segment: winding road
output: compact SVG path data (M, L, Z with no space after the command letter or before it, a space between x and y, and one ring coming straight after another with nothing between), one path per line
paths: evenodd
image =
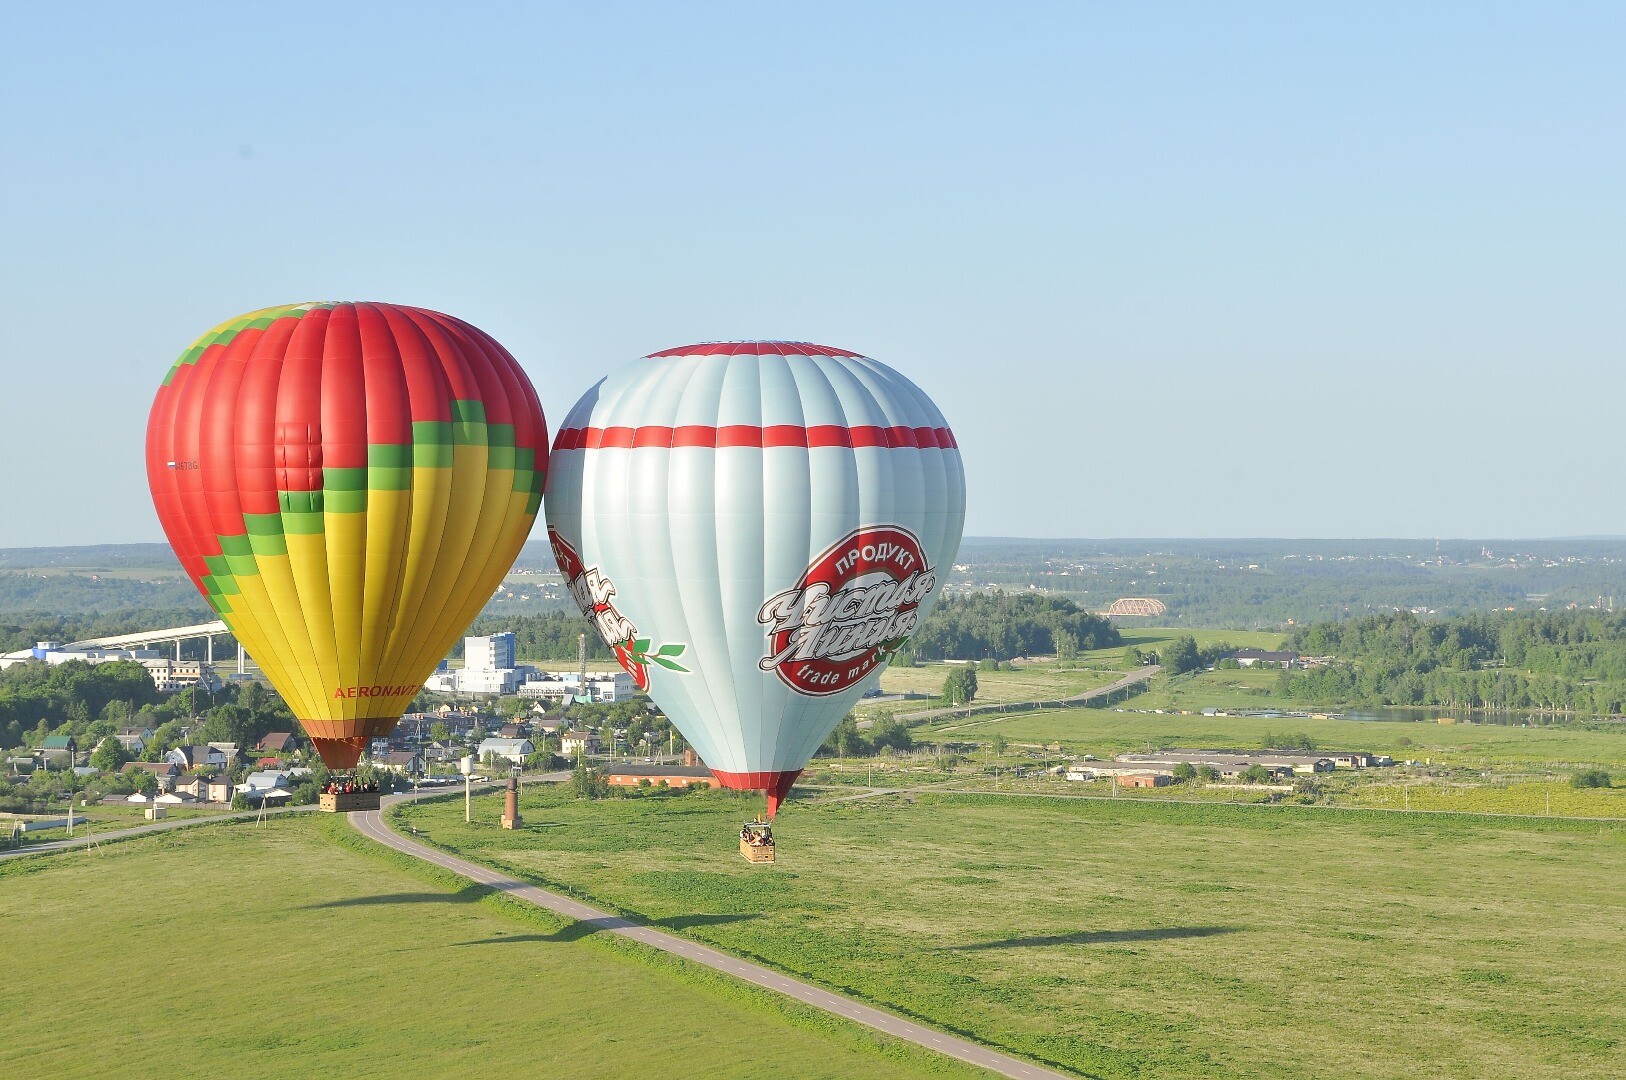
M409 839L387 828L380 810L350 814L351 824L367 837L386 846L595 929L616 934L704 966L899 1039L1016 1080L1065 1080L1063 1074L914 1022L690 940L606 913L565 896L553 893ZM386 809L402 797L386 798Z

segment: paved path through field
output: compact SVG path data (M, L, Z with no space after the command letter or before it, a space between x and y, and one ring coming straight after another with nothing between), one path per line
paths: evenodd
M900 1039L1010 1078L1062 1080L1065 1075L913 1022L701 944L600 911L578 901L533 886L401 836L385 826L381 811L350 814L351 824L368 837L384 845L593 928L617 934L743 980L757 986ZM385 805L399 800L392 796Z
M36 854L58 852L180 828L209 824L224 821L252 819L259 815L259 811L246 811L177 819L168 819L148 825L99 832L67 839L25 845L19 848L0 852L0 861ZM313 811L315 807L307 805L266 810L267 816Z

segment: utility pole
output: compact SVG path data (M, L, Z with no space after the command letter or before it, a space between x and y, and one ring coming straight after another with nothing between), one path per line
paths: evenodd
M465 818L466 824L472 822L471 779L473 764L472 758L465 756L460 759L459 766L465 780Z

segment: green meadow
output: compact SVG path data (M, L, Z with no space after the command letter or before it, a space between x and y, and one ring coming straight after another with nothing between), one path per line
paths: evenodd
M911 729L917 739L929 741L984 741L997 733L1014 742L1061 746L1071 751L1104 757L1123 752L1172 747L1264 749L1272 736L1307 734L1321 750L1362 750L1408 759L1470 767L1515 766L1545 773L1578 765L1626 767L1626 723L1515 725L1357 720L1322 716L1268 717L1157 713L1142 710L1145 697L1130 698L1121 711L1105 708L1082 708L985 715L941 721Z
M456 800L402 807L394 816L440 845L537 883L553 886L987 1043L1090 1077L1310 1076L1616 1077L1626 1054L1626 827L1616 824L1265 806L925 794L847 800L794 800L780 816L778 865L750 867L736 855L737 825L759 802L727 794L587 802L539 785L526 791L522 831L498 830L496 798L482 797L469 827Z
M0 941L5 941L7 1029L0 1074L15 1078L210 1076L279 1077L447 1077L479 1072L505 1076L621 1078L679 1072L714 1077L905 1077L982 1075L942 1059L636 947L595 935L389 853L355 836L341 818L303 816L254 825L211 825L75 852L0 863Z
M1277 649L1286 638L1278 632L1187 630L1168 628L1119 628L1124 643L1114 648L1085 652L1074 661L1059 661L1051 658L1023 659L1002 665L999 671L979 666L976 704L1007 703L1048 700L1077 695L1113 682L1133 666L1124 659L1130 645L1150 654L1180 635L1192 636L1200 648L1225 643L1241 648ZM938 662L924 662L915 667L891 666L883 671L878 684L885 692L937 696L953 666ZM888 702L879 706L901 712L928 705L901 706Z

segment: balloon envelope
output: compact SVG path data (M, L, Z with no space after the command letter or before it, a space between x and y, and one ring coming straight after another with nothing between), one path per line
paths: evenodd
M964 479L955 439L934 404L906 378L872 359L830 347L784 342L702 344L651 355L609 376L579 400L555 439L547 507L550 541L579 606L639 685L646 688L725 786L768 791L770 815L820 745L913 631L940 594L939 571L953 561L964 522Z
M456 318L423 309L376 303L311 303L263 309L222 324L194 342L170 370L153 404L147 434L147 470L153 498L166 534L189 576L282 695L330 767L351 768L371 738L388 734L435 666L489 598L522 546L538 511L547 465L547 432L535 391L512 356L484 332Z

